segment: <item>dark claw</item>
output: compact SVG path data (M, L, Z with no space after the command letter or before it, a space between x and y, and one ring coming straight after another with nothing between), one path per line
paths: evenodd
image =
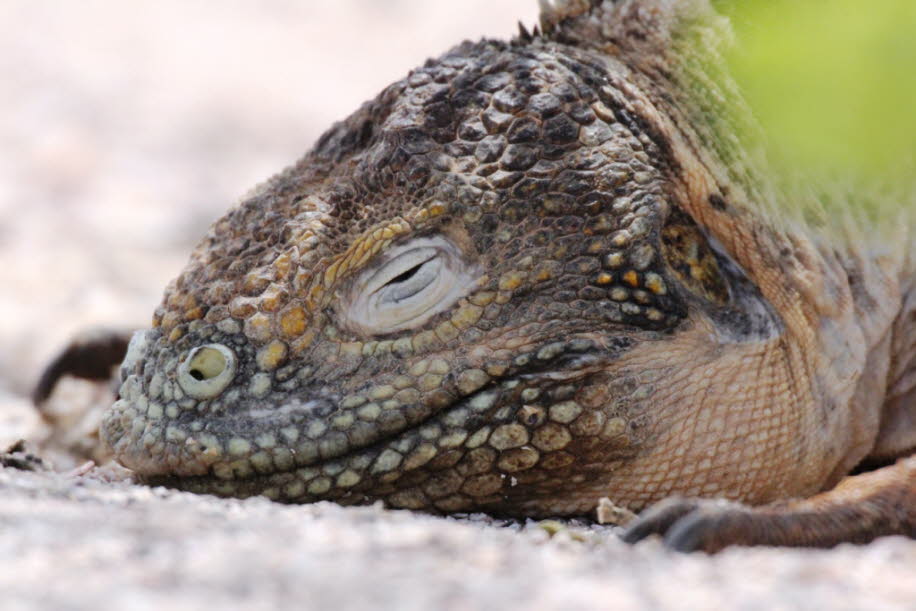
M729 545L747 543L744 537L751 531L750 524L740 528L738 524L745 515L731 507L701 508L684 516L669 529L664 539L665 546L673 550L683 552L704 551L708 553L714 553Z
M110 379L112 375L112 368L119 364L125 356L131 333L122 330L94 329L80 334L47 365L33 391L31 396L33 403L39 410L52 393L58 381L65 375L71 375L79 378L102 381Z
M681 518L696 509L698 502L694 499L685 499L681 497L671 497L657 503L645 510L629 525L621 536L624 541L631 544L635 543L653 534L663 535Z
M712 554L729 545L744 543L742 535L748 530L741 527L747 516L740 504L719 500L687 499L673 496L656 504L644 511L623 533L622 538L626 543L634 543L654 534L663 536L665 546L675 551L688 552L701 550Z

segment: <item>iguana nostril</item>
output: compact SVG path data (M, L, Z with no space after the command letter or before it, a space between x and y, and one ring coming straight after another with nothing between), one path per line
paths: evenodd
M225 389L234 376L236 367L236 359L234 353L224 345L218 344L209 344L194 349L179 367L178 383L186 393L192 397L202 399L215 397Z

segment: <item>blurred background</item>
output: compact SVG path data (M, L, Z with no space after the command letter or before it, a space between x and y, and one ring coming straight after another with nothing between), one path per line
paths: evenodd
M537 19L536 0L224 0L220 2L200 0L3 0L0 4L0 326L0 444L17 437L33 418L25 398L43 365L77 330L96 325L145 326L167 281L176 275L207 226L251 187L298 158L330 123L343 117L414 66L465 38L513 36L518 19L531 26ZM719 0L715 4L735 21L739 44L732 55L735 69L779 156L790 164L874 176L908 167L916 140L916 4L909 0Z
M862 178L906 180L916 182L912 171L916 160L916 1L902 0L712 0L719 11L731 17L737 41L731 56L733 71L768 134L771 150L778 163L831 174L855 174Z

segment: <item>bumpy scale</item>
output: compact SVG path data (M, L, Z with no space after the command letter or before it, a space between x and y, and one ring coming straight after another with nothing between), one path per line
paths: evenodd
M913 459L853 478L826 493L864 459L888 463L916 446L914 292L909 227L841 245L841 232L820 233L800 220L778 220L778 198L763 180L743 106L717 55L724 24L700 1L627 0L546 5L539 30L510 41L466 42L408 74L326 133L303 159L262 186L212 227L182 274L168 288L150 330L135 335L123 365L121 394L101 428L119 461L148 480L194 491L302 502L326 499L349 505L382 499L388 506L444 512L483 511L519 516L571 515L592 512L601 496L637 511L668 497L724 498L731 504L670 500L646 513L627 537L665 531L675 547L715 549L732 542L824 545L896 532L915 535L916 464Z

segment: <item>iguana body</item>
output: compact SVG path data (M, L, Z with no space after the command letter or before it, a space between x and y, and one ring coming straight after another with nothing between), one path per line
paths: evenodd
M416 70L327 132L306 157L264 185L214 225L156 312L152 330L136 335L122 369L121 398L106 416L102 431L120 461L146 478L191 490L301 502L323 499L448 512L481 510L521 517L590 513L602 496L635 511L672 496L731 499L743 503L712 508L692 501L671 501L643 517L629 537L667 529L675 546L715 549L729 543L828 544L894 533L916 535L916 463L912 458L834 486L863 461L891 462L916 448L916 296L911 213L901 204L892 221L867 229L840 205L812 221L812 205L787 200L768 184L740 98L721 70L717 47L723 25L701 1L623 0L546 6L542 32L505 42L465 43Z

